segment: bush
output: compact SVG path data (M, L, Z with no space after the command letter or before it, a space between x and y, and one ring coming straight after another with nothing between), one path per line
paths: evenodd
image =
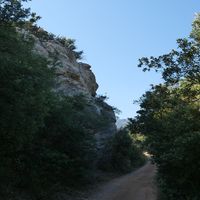
M86 121L93 118L85 111L85 107L89 103L82 97L68 97L56 96L52 91L54 80L54 71L48 68L48 62L43 58L37 55L32 52L33 45L32 41L24 41L22 36L15 32L15 28L1 25L0 28L0 36L1 40L0 51L0 68L1 72L0 77L0 143L0 157L1 161L0 172L0 196L5 199L12 199L15 195L14 191L16 190L32 192L34 197L41 198L60 186L65 186L80 185L88 182L92 180L92 173L94 168L95 154L95 141L90 128L94 126L92 120Z
M45 59L37 55L32 52L33 43L30 41L24 41L22 37L16 33L15 28L1 24L0 29L0 37L1 41L0 50L0 97L1 95L0 104L0 157L1 161L0 174L0 193L4 192L5 187L9 187L11 185L19 185L22 179L27 178L22 176L23 170L26 166L25 160L32 148L31 145L39 129L44 126L44 119L47 115L49 110L49 103L51 102L53 94L52 91L54 76L53 71L47 67L48 63Z
M101 170L102 169L106 171L113 171L113 170L117 172L126 173L141 165L145 162L145 159L143 155L141 149L137 148L131 135L125 130L120 130L108 143L105 147L103 151L102 156L99 162L99 166Z
M55 102L51 105L49 114L45 119L45 125L39 131L32 144L32 150L25 160L26 165L23 171L23 177L26 177L26 180L23 180L23 187L25 187L35 195L41 197L42 195L46 198L57 189L67 186L72 187L78 187L90 183L93 179L93 174L95 166L96 154L94 135L87 131L87 127L82 122L82 114L80 118L79 114L84 113L84 109L86 104L85 98L80 97L55 97Z
M200 151L199 148L200 142L200 133L197 132L193 133L188 133L181 136L174 141L173 149L166 150L166 153L162 156L160 156L160 163L158 173L158 181L161 187L161 191L163 195L162 199L170 199L174 200L179 199L188 200L199 199L200 194L199 175L200 171L199 164L198 160Z
M178 88L166 88L165 85L158 87L152 91L147 93L141 104L143 108L137 113L141 113L132 124L134 129L141 133L145 134L146 138L146 142L148 150L152 155L153 161L157 164L158 180L162 195L161 199L171 200L175 200L179 199L184 200L194 200L200 198L200 177L199 158L200 132L199 134L200 126L199 103L199 96L195 94L199 91L199 84L189 88L185 87L191 85L186 82L181 82Z

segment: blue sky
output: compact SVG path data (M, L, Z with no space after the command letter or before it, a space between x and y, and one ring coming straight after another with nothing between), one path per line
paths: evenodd
M191 30L191 24L194 18L194 14L200 11L200 0L104 0L32 0L31 5L32 11L43 17L38 24L46 30L55 34L75 39L78 49L84 51L84 57L83 61L90 64L95 75L99 85L98 94L107 95L109 98L108 103L116 107L122 111L120 118L134 117L139 107L133 104L133 100L137 100L145 91L149 89L151 83L157 83L161 81L159 74L151 73L143 73L141 69L137 68L138 59L144 56L157 56L169 52L172 48L176 48L176 39L188 36Z

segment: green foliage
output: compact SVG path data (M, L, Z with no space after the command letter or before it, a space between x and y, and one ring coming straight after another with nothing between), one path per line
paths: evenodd
M183 87L170 89L165 86L159 86L146 93L146 94L141 100L141 109L138 116L134 122L134 130L147 136L148 151L153 155L153 159L158 167L158 174L161 185L161 188L167 199L192 199L196 196L199 197L199 165L198 159L199 149L198 147L200 144L198 139L200 127L199 106L199 102L190 102L184 92L185 88Z
M28 27L28 29L37 37L42 41L47 41L52 40L57 41L57 42L68 50L68 57L69 55L71 60L76 59L74 60L79 60L83 59L83 51L77 51L77 48L75 44L76 41L73 39L67 39L66 37L62 37L54 35L55 34L50 33L39 27L35 26Z
M190 82L193 83L199 83L200 81L200 72L199 74L200 66L200 59L199 61L200 53L200 48L199 44L194 41L190 41L186 39L178 39L177 42L179 51L178 49L177 51L173 50L168 54L163 55L156 58L152 56L150 59L146 58L141 58L139 61L139 67L143 67L143 71L145 71L153 69L162 73L162 76L168 85L173 85L177 83L181 80L186 79Z
M17 34L14 28L4 25L0 26L0 36L1 40L0 51L0 71L1 69L0 78L0 97L1 95L0 104L0 155L1 161L0 174L1 180L0 187L8 184L15 184L19 181L22 170L24 164L22 160L31 149L30 145L36 135L36 133L44 124L44 119L49 111L49 102L51 101L52 95L51 89L53 85L53 80L54 74L52 70L47 68L48 62L43 58L32 53L32 42L24 41L22 37Z
M32 192L33 197L42 198L47 198L47 194L51 194L58 186L71 186L86 183L92 180L92 173L94 168L95 154L95 142L93 137L93 133L89 130L95 126L92 120L88 122L87 119L93 119L85 109L89 103L82 97L68 97L56 96L52 90L54 82L54 70L48 68L48 61L32 52L33 45L32 41L24 41L23 35L18 34L12 26L1 26L0 28L0 37L1 41L0 50L0 68L1 72L0 77L0 155L1 162L0 171L0 196L5 199L11 199L15 197L14 189Z
M76 52L75 41L62 38L57 38L34 25L38 18L35 13L31 13L29 8L25 9L21 6L26 0L19 1L17 0L4 0L0 2L0 38L1 42L0 49L0 97L0 158L1 162L0 169L0 197L4 199L14 199L26 195L34 199L50 199L53 193L64 187L75 187L93 182L93 172L96 162L96 146L94 138L95 131L107 126L110 121L108 114L113 108L109 106L101 101L99 103L106 111L99 115L87 99L82 96L66 97L55 93L53 89L54 85L55 73L53 68L48 68L49 62L44 58L34 53L33 49L34 41L21 33L17 33L18 28L27 29L38 36L42 40L56 40L72 52L76 59L81 59L82 52ZM135 148L129 135L124 134L122 138L121 137L113 139L112 158L114 169L124 171L132 167L133 161L135 166L139 154L136 148ZM118 158L122 160L125 166L120 165L117 169ZM121 139L124 146L120 146ZM120 150L118 154L117 149Z
M26 168L24 176L27 177L27 182L24 182L34 194L45 194L47 199L48 194L52 191L52 185L54 191L57 186L73 186L77 187L92 181L94 166L95 168L95 163L96 153L94 136L88 131L86 126L82 122L83 118L79 116L80 111L83 114L85 105L85 100L79 96L80 97L57 97L54 102L47 117L45 119L45 126L40 129L37 136L33 142L33 150L27 162L30 169Z
M125 130L120 130L108 143L105 147L102 157L99 162L99 167L104 170L109 171L115 171L123 173L126 173L143 164L145 161L144 155L143 155L141 150L137 147L131 135Z
M27 28L29 29L27 30L30 30L30 32L42 41L46 41L55 40L56 36L53 34L46 31L42 28L37 26L32 26Z
M31 1L29 0L1 0L0 3L0 19L1 23L12 24L21 24L21 25L28 21L33 24L34 23L39 19L41 18L35 14L37 13L31 13L30 8L23 8L23 2Z
M191 37L195 39L193 40L196 40L199 44L200 40L200 13L198 13L197 15L196 13L195 20L193 22L192 26L193 28L191 33Z
M69 50L75 58L75 59L80 60L82 59L83 51L76 51L77 47L75 45L75 40L73 39L68 39L64 37L56 37L56 40Z
M162 193L162 199L171 200L175 200L179 199L184 200L192 200L200 198L200 194L199 157L198 159L200 142L199 138L200 132L200 61L200 48L197 36L198 34L198 17L192 26L194 27L193 38L196 40L178 39L178 50L173 50L168 54L155 58L153 57L140 59L139 67L143 67L143 71L154 69L161 72L165 82L161 85L152 86L151 90L146 92L140 99L140 109L136 118L132 122L130 126L133 132L144 134L146 138L147 147L149 151L153 156L152 158L158 168L158 181L160 185Z
M121 112L119 109L113 106L108 105L106 102L106 101L110 98L105 95L97 95L95 99L96 103L107 110L112 111L115 113L116 118L118 117L117 114L118 116Z
M72 58L71 59L75 58L77 60L81 60L83 55L83 51L79 51L75 50L77 49L75 45L75 40L71 39L68 39L64 37L56 37L54 34L50 33L39 27L35 24L41 17L36 14L37 13L31 12L31 8L24 8L22 3L27 2L32 0L3 0L1 1L0 2L0 24L3 24L7 26L10 25L17 27L22 27L30 31L36 36L42 40L44 41L49 40L55 40L57 41L69 50L69 54Z
M47 68L48 62L43 58L32 53L32 43L23 40L22 36L16 33L14 28L1 26L0 29L0 37L2 41L0 48L1 75L0 76L0 94L1 98L0 103L0 154L1 162L0 173L1 181L0 185L1 189L1 195L4 199L8 198L11 191L7 188L22 188L30 191L36 196L46 195L54 188L58 185L66 185L70 186L85 183L91 180L95 157L95 142L92 134L88 130L93 121L86 123L87 119L84 109L88 102L82 97L57 97L52 92L54 74L52 70Z

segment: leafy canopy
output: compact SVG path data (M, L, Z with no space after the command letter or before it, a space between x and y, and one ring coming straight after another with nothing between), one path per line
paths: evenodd
M31 8L23 8L23 2L27 2L31 0L1 0L0 3L0 19L1 23L13 24L14 23L22 24L28 21L32 23L35 23L40 17L35 14L37 13L32 13L30 9Z
M200 15L198 14L193 24L193 28L190 39L177 39L178 46L177 50L173 50L169 53L158 57L142 58L139 61L139 67L143 67L143 71L148 71L152 69L161 73L164 80L163 84L154 86L142 96L139 102L141 107L136 118L131 120L129 126L133 133L140 133L146 135L146 144L149 151L152 155L152 159L158 165L158 178L163 195L162 200L192 200L200 198L199 154L200 136L200 42L199 38L200 22Z

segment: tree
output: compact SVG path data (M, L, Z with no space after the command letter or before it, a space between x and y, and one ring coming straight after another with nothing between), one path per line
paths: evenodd
M161 72L164 82L163 84L152 86L151 90L146 92L140 99L140 109L137 116L129 127L131 127L132 131L144 134L147 138L146 142L149 152L153 155L152 159L156 164L158 168L158 178L163 194L162 199L171 200L175 200L179 199L184 200L192 200L200 198L200 181L199 161L200 129L200 56L199 33L199 14L193 24L192 38L188 39L181 39L177 40L178 46L178 50L173 50L169 53L158 57L142 58L140 60L139 67L143 67L143 71L148 71L152 69Z
M57 183L63 185L79 185L83 183L87 183L92 177L95 161L96 153L94 136L88 129L87 124L82 122L86 120L87 116L85 112L85 108L87 100L80 96L74 97L58 97L52 107L49 114L45 119L45 126L41 129L36 142L37 146L43 146L42 153L35 155L35 160L39 167L38 169L38 180L42 180L41 176L46 178L45 184L49 185ZM40 163L45 160L41 168Z
M145 163L145 158L142 152L142 151L136 144L133 137L129 133L126 129L121 129L109 140L103 150L101 158L99 161L99 168L106 171L114 171L122 173L127 173L131 171L135 168L140 166Z
M192 37L196 42L200 43L200 13L198 13L197 15L196 13L195 20L193 22L192 27L193 27L190 37L191 35L191 39Z
M199 44L192 40L184 39L179 39L177 40L178 46L178 50L173 50L168 54L163 55L156 58L152 56L150 59L146 58L141 58L139 61L139 67L143 67L143 71L154 69L161 72L163 78L166 82L169 85L173 85L177 83L181 80L186 78L189 82L199 84L200 82L200 72L199 74L200 68L200 48Z
M0 172L1 182L0 186L11 185L20 182L21 178L20 174L23 172L24 164L24 158L31 150L31 144L36 134L40 127L44 126L44 117L49 113L49 106L52 96L52 90L54 79L54 74L53 69L49 69L47 60L32 52L33 45L33 41L24 41L23 36L17 33L14 27L3 25L0 28L0 36L1 40L0 51L0 97L1 95L0 104L0 153L1 163ZM1 188L1 192L5 191Z
M0 3L0 19L1 23L14 24L12 23L23 24L28 21L32 23L35 23L40 17L35 14L37 13L31 13L31 12L30 8L23 8L23 4L21 3L26 2L31 0L2 0Z

